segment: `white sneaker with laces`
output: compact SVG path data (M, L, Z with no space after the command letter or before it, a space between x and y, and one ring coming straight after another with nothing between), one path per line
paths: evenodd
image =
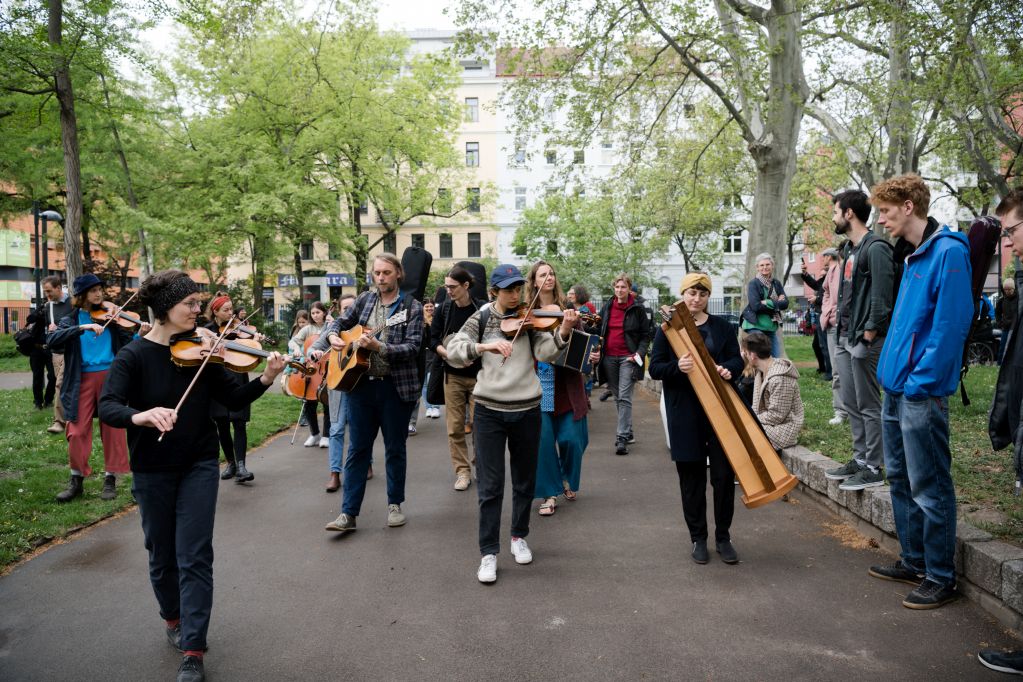
M517 564L523 565L531 563L533 559L532 553L526 542L523 538L512 538L511 545L511 551Z
M846 417L836 414L827 422L831 425L836 426L841 425L845 420L846 422Z
M329 448L329 438L325 436L320 436L318 443L319 448Z
M483 555L477 575L478 580L482 583L492 583L496 582L497 576L497 568L496 570L497 559L496 555L492 554Z
M304 447L311 447L316 446L319 437L310 435L304 443Z

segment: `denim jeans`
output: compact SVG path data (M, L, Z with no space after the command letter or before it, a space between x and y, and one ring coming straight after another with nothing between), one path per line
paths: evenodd
M348 413L348 394L342 391L328 390L328 406L330 421L328 458L329 462L329 471L333 473L341 473L343 464L345 435Z
M771 342L771 356L774 358L780 358L784 357L784 348L782 336L782 326L779 325L776 331L770 332L764 332Z
M478 482L477 486L479 510L479 544L481 555L499 554L501 513L505 486L505 472L504 461L506 444L509 454L509 468L511 476L513 496L511 526L511 537L527 537L529 530L529 516L535 487L541 422L539 407L524 411L510 412L496 411L477 403L475 411L474 436Z
M633 430L632 421L633 389L636 382L642 370L634 361L632 356L604 356L603 361L603 367L608 387L615 399L617 410L616 438L621 439L631 435Z
M409 417L414 403L402 401L396 390L393 380L388 376L381 379L364 376L348 395L348 425L350 441L350 450L343 467L344 475L342 512L358 517L365 493L368 470L372 461L373 445L378 432L382 432L385 449L385 461L388 504L402 504L405 498L406 460L406 445Z
M150 579L163 619L181 619L181 649L200 651L205 648L213 600L213 528L220 479L217 459L204 459L182 472L134 472L132 491L138 503L149 562Z
M838 342L835 354L836 370L840 375L841 401L849 420L852 437L853 457L859 465L866 465L878 470L884 462L881 417L881 389L877 377L877 367L884 339L880 337L869 346L861 342L851 347L847 338L843 337Z
M885 394L882 417L886 471L892 498L894 518L901 549L901 561L910 569L924 572L927 578L942 585L955 585L954 558L956 535L956 497L951 475L951 455L949 445L948 403L946 397L931 397L920 400L910 400L901 395Z
M833 326L826 331L827 343L827 349L832 369L832 404L835 415L842 417L848 417L841 399L841 376L836 358L838 347L837 328Z

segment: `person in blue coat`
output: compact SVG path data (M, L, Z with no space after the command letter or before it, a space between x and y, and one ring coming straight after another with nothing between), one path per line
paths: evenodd
M891 492L895 524L901 548L900 560L891 565L870 567L871 576L915 585L902 604L911 609L934 609L957 598L954 558L956 535L956 497L952 479L947 397L958 387L963 349L973 318L969 245L966 237L928 217L929 189L918 175L905 175L885 180L872 189L871 203L879 209L879 221L894 238L904 240L914 249L907 258L888 334L878 363L877 376L884 391L882 426L885 467Z
M650 377L661 380L666 412L671 456L678 473L684 517L693 543L692 558L697 564L706 564L709 560L707 545L708 529L706 514L706 473L708 460L713 491L716 549L725 563L738 563L738 556L729 536L734 509L734 474L690 381L687 374L695 369L695 360L688 354L680 358L675 354L662 330L658 328L655 335L649 366ZM707 313L707 306L712 288L710 279L706 274L693 272L686 275L682 282L682 300L692 315L719 374L729 382L740 374L744 365L735 332L725 319Z

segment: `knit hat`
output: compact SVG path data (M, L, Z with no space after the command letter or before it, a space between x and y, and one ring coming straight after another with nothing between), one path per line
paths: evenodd
M161 288L156 291L152 291L144 287L140 294L141 302L151 308L155 316L159 319L165 319L167 311L190 295L199 291L199 286L189 277L182 272L182 276L177 277Z
M96 285L105 285L105 282L92 273L86 273L75 278L72 285L72 292L74 296L80 296Z
M686 290L695 287L701 287L710 293L712 290L711 280L707 274L700 272L690 272L682 280L680 288L680 294Z

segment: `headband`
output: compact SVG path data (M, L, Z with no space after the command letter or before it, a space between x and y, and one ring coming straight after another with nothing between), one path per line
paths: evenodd
M176 279L161 289L142 301L152 309L155 316L162 319L170 309L190 295L199 291L198 285L189 277L184 276Z
M701 273L692 272L694 273L688 273L682 280L680 288L680 293L688 289L696 287L701 287L705 289L710 293L712 289L711 281L708 275Z
M211 302L210 308L212 312L216 312L226 303L230 301L230 297L226 295L221 296L217 297Z

